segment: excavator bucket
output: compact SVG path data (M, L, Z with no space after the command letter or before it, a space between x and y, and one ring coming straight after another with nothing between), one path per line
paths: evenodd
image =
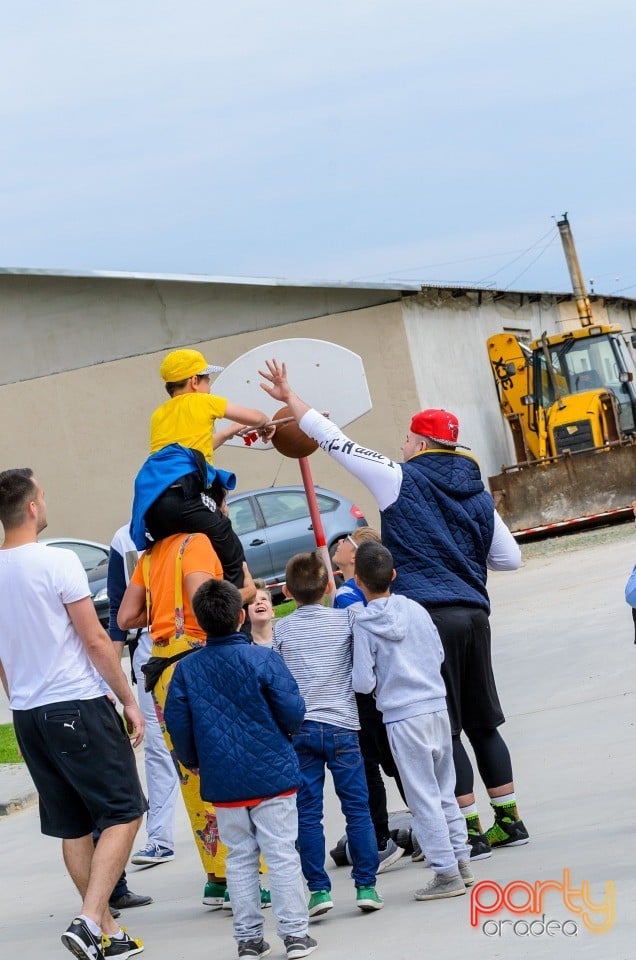
M488 479L498 512L512 531L519 534L547 527L582 523L608 515L631 512L631 504L636 498L636 443L608 447L586 455L566 456L560 459L507 470Z

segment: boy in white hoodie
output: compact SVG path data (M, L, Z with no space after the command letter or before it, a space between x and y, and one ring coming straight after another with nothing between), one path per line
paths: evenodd
M413 818L413 830L435 876L426 886L415 893L416 900L431 900L463 895L475 879L471 871L466 824L454 795L455 779L451 734L441 669L444 654L438 632L425 609L405 596L389 594L389 587L395 575L391 553L378 542L362 543L356 553L354 573L356 583L366 596L367 608L358 608L354 626L353 689L361 694L375 691L377 707L383 715L389 741Z

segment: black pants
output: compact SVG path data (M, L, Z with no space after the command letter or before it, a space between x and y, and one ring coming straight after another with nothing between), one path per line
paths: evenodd
M356 694L360 723L359 739L364 765L369 797L369 807L379 849L384 849L389 836L389 827L386 792L381 772L381 767L387 776L394 778L405 804L406 802L400 778L390 748L382 715L377 708L374 697L370 694Z
M447 693L447 701L453 739L453 748L456 776L456 796L462 796L473 792L474 779L471 762L459 737L464 730L474 749L478 768L487 788L497 787L512 781L512 767L508 749L497 729L505 720L497 692L491 659L491 637L488 615L484 609L458 605L443 607L432 607L428 611L440 635L445 655L442 671Z
M146 526L154 541L176 534L202 533L208 536L221 562L225 579L239 588L244 585L242 565L245 559L243 547L229 520L203 490L197 476L193 474L180 479L179 485L168 488L154 503L145 515Z

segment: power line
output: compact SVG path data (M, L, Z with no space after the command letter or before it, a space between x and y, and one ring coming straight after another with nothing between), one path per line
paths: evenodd
M549 241L520 273L515 276L503 290L509 290L511 286L525 274L543 255L550 246L554 243L558 235L555 231L554 235Z

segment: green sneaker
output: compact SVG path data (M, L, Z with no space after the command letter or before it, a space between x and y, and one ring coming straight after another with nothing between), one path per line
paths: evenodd
M220 883L208 881L205 885L202 901L203 905L214 907L218 909L223 907L225 894L227 889L225 883Z
M529 842L529 834L518 814L516 803L512 802L504 805L491 804L495 817L495 822L485 833L486 838L491 847L512 846L522 845Z
M367 887L358 887L356 893L356 906L360 909L366 912L381 910L384 905L384 900L377 894L375 887L369 886Z
M334 905L332 900L330 891L326 890L318 890L311 893L308 905L308 913L309 917L317 917L323 915L333 908Z

